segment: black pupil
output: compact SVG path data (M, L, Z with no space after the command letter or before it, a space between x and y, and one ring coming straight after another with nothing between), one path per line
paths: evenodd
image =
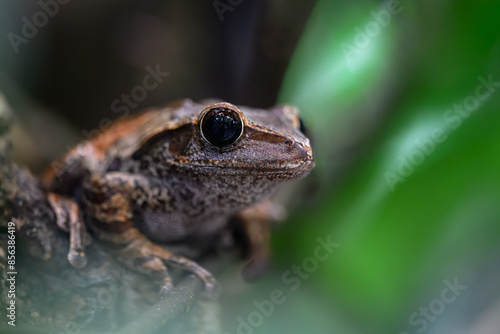
M229 108L213 108L207 113L203 119L202 128L203 134L207 141L215 146L220 147L226 146L234 143L240 136L242 129L242 124L237 114Z

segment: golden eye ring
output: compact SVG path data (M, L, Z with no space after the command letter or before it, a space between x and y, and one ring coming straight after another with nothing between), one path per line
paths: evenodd
M216 103L204 109L201 113L199 119L199 128L201 136L205 141L214 146L220 148L232 145L240 139L244 131L244 121L241 115L241 111L235 106L228 103Z

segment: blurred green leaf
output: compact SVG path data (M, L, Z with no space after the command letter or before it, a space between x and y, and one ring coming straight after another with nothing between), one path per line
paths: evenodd
M287 73L279 101L298 105L314 131L318 168L314 175L322 185L315 205L294 215L289 227L278 232L275 241L280 258L299 263L314 246L318 236L332 235L334 240L342 245L335 257L322 264L312 279L320 285L316 288L326 293L344 307L357 313L358 317L383 333L408 327L408 316L429 299L445 280L457 277L466 282L489 257L500 252L500 175L500 113L500 75L499 4L489 0L473 6L467 1L417 2L401 1L401 12L391 16L390 22L371 38L359 54L352 54L356 59L349 59L341 47L343 43L355 44L357 35L376 20L374 14L387 9L387 3L359 2L356 13L334 1L318 1ZM337 163L354 150L353 158L346 162L348 169L338 169ZM483 83L491 79L494 83L487 88Z

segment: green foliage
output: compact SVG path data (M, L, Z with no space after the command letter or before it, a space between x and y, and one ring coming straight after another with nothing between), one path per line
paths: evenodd
M358 1L355 6L328 0L319 0L295 53L284 81L279 102L297 105L314 135L317 167L311 178L319 184L313 203L307 208L294 212L292 220L277 233L275 240L282 273L293 263L300 264L316 248L318 237L330 235L341 246L331 258L320 263L282 308L293 314L290 321L326 333L398 333L406 328L410 333L423 329L408 320L411 314L440 296L445 280L472 284L474 277L483 275L484 267L500 252L500 153L500 2L486 1L472 4L466 1L401 1L388 17L390 2ZM466 308L468 296L461 296L452 304L446 304L446 313L460 304ZM258 333L271 332L276 319L270 318ZM437 325L444 316L437 316L435 323L428 322L426 326ZM361 36L359 32L369 30L371 35ZM298 304L304 312L295 313ZM327 320L317 314L330 314ZM304 332L292 327L289 332ZM271 286L284 283L276 280Z

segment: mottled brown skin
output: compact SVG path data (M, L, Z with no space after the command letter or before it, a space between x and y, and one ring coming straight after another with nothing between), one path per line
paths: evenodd
M195 274L204 281L206 293L216 295L217 285L212 275L192 260L168 250L168 245L190 240L201 252L215 242L231 222L240 226L246 233L250 248L250 265L257 268L267 261L269 254L269 221L279 218L279 210L266 199L282 181L304 177L314 166L312 151L307 137L299 130L300 120L294 107L280 106L267 110L253 109L220 102L207 106L185 100L162 108L149 110L117 122L99 137L81 143L49 167L41 180L48 193L48 199L56 214L58 225L70 234L69 262L77 268L85 265L85 221L96 238L114 245L119 259L128 267L154 277L166 293L173 285L166 265L181 268ZM215 107L229 108L238 114L244 125L241 137L233 144L221 148L210 144L201 133L199 121L203 111Z

